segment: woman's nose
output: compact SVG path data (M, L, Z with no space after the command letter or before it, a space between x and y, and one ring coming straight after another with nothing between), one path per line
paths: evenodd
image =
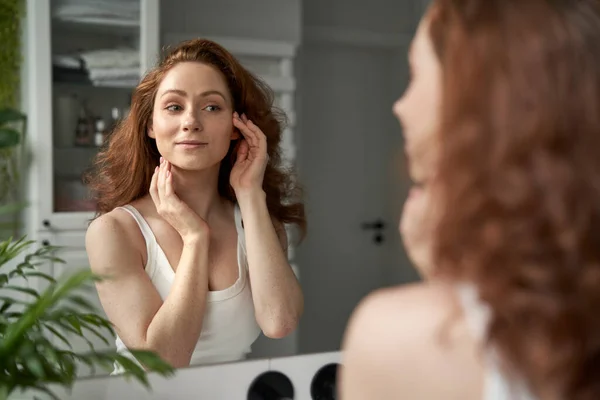
M186 131L200 131L202 128L201 121L200 123L199 119L191 115L187 115L185 119L183 125L183 130Z

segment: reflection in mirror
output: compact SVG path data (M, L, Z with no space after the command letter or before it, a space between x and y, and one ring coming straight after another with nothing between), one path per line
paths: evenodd
M401 135L389 107L405 87L408 75L405 38L415 27L411 0L373 9L367 22L359 1L334 0L348 12L338 21L329 21L319 0L305 0L290 9L270 0L255 6L268 25L276 14L283 24L267 36L242 30L248 9L212 6L209 15L201 2L130 2L138 7L157 7L153 12L132 13L127 23L108 18L92 20L67 14L52 0L49 14L52 56L45 67L52 72L52 155L47 176L53 198L32 231L43 231L50 244L70 247L65 256L68 268L90 265L94 271L113 278L98 285L98 293L89 293L115 326L118 339L109 346L127 355L127 348L152 348L177 367L338 350L351 312L365 295L375 289L418 279L406 260L397 231L398 216L409 182L404 180ZM160 14L161 41L175 64L153 70L136 89L141 72L152 68L148 54L157 55L160 46L147 43L151 16ZM228 64L232 54L241 64L228 69L187 61L201 49L222 54L222 61ZM286 122L278 125L267 110L269 102L261 103L263 89L274 92L274 104L285 113ZM187 42L188 56L174 50L183 41L213 32L223 35L214 42ZM243 73L242 66L266 83L261 90ZM203 32L198 33L198 22L190 23L183 14L202 15ZM308 196L299 197L285 182L299 182ZM297 166L298 178L287 172L287 166ZM87 229L88 220L98 208L100 214ZM308 221L305 239L300 242L305 216ZM91 164L84 186L79 178ZM51 267L56 274L66 269L58 264ZM73 53L87 62L74 64ZM102 349L102 343L90 337Z
M247 400L294 400L294 387L289 377L278 371L269 371L259 375L252 383L249 388Z
M86 234L86 248L92 271L110 278L96 284L104 311L117 330L117 352L130 356L130 349L146 349L157 353L174 367L244 360L260 333L275 340L285 337L295 330L303 309L303 293L286 254L290 241L284 223L297 227L302 235L305 226L304 205L297 196L292 173L283 168L279 149L271 144L281 142L283 116L271 106L271 91L251 75L225 48L210 40L192 39L174 46L153 70L145 75L135 90L129 115L118 125L96 157L92 171L86 179L99 209ZM114 374L123 370L117 364Z

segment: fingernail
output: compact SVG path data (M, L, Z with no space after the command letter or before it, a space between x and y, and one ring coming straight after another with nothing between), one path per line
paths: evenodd
M160 160L161 165L163 161L163 157L161 155Z

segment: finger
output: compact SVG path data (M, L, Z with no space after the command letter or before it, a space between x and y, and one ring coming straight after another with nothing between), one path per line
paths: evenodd
M164 201L165 195L165 190L164 192L165 184L165 179L166 165L167 161L163 159L163 160L159 168L158 179L157 185L159 198L160 202Z
M250 130L254 132L257 139L257 140L259 147L264 147L266 151L266 146L267 138L263 131L256 125L250 120L248 120L246 124Z
M244 161L248 158L249 146L246 140L242 141L241 141L239 146L237 150L236 159L236 163L238 163Z
M158 193L157 183L158 181L158 177L159 167L157 166L154 171L154 173L151 180L149 193L153 201L157 207L160 205L160 201Z
M258 146L258 140L255 133L240 119L234 116L233 120L234 124L240 131L251 147L255 147Z
M167 198L171 198L175 197L175 193L173 187L173 182L172 171L171 173L170 168L166 171L165 186L165 195Z

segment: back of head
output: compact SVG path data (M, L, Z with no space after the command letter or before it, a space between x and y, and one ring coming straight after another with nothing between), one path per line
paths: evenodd
M442 68L443 89L440 134L441 149L436 187L443 210L435 238L436 275L454 280L473 281L493 311L489 335L490 343L499 348L507 369L525 377L541 398L596 399L600 398L600 299L600 0L437 0L430 10L430 35Z
M147 135L152 118L154 104L159 85L166 74L176 65L183 62L198 62L209 65L220 71L226 81L233 100L233 109L239 113L248 116L266 135L269 160L264 177L263 188L267 196L267 204L272 215L282 222L298 224L303 232L305 228L304 207L297 197L299 191L289 171L282 170L280 148L285 115L273 106L274 97L270 88L241 65L233 55L217 43L203 39L188 40L167 51L159 64L145 75L134 91L130 111L125 120L111 133L107 145L99 152L91 172L87 175L86 180L97 202L98 213L102 214L147 195L152 175L160 157L155 140ZM235 195L229 183L229 175L235 160L235 143L233 142L226 157L221 163L219 175L219 194L235 202Z

